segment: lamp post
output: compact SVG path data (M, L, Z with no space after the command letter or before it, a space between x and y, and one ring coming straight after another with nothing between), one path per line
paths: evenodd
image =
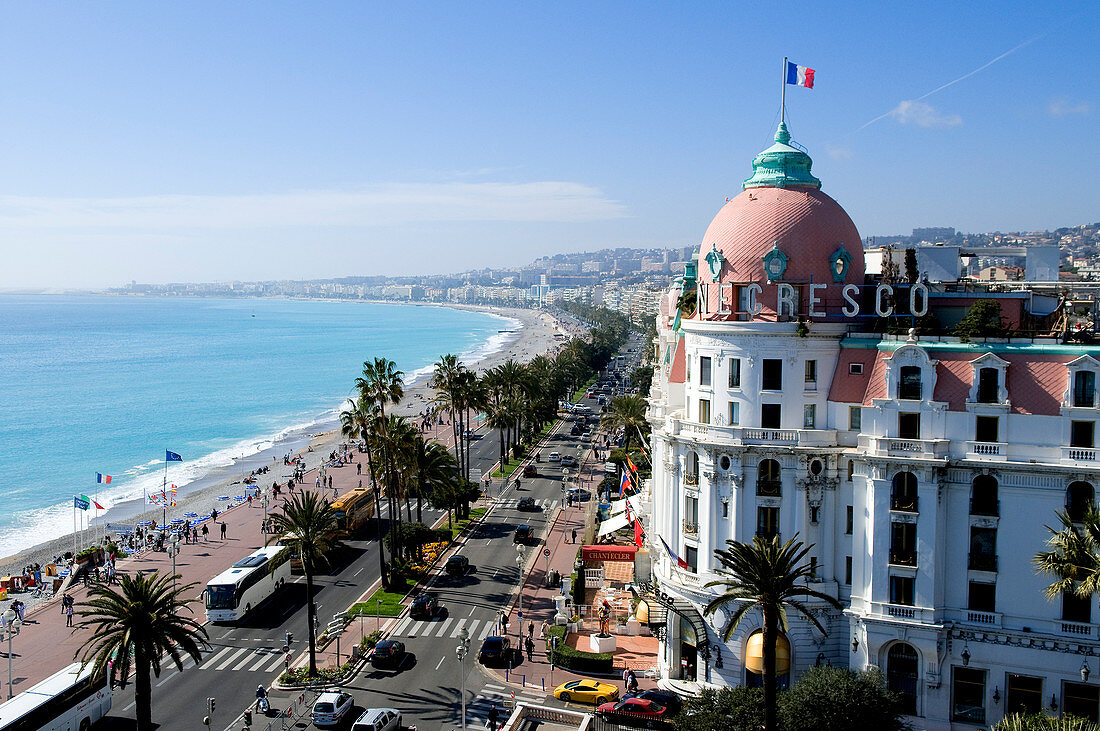
M5 629L7 636L7 641L8 671L9 699L13 698L12 667L12 638L13 634L17 633L21 624L18 614L14 609L9 609L2 614L5 624Z
M464 660L468 653L469 643L469 633L464 626L458 635L459 643L455 650L456 656L460 663L460 690L461 700L462 728L465 731L466 727L466 709Z
M173 572L172 581L174 590L176 589L177 575L176 562L176 558L179 552L179 539L178 535L174 535L168 547L168 553L172 560Z

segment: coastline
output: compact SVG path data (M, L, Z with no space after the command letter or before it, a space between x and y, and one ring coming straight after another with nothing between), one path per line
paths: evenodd
M141 520L161 520L165 513L168 520L188 512L208 513L213 506L221 509L220 495L235 496L243 490L242 479L259 466L270 466L270 472L261 478L285 483L291 470L278 459L286 453L303 454L309 468L317 467L322 457L343 440L336 419L332 418L289 432L265 450L235 458L230 465L214 468L191 482L180 485L175 505L164 511L158 507L149 508L139 499L120 502L92 521L77 545L82 548L97 542L92 531L98 530L101 537L106 523L135 523ZM525 362L537 355L551 351L559 342L554 335L566 331L566 326L547 313L539 310L500 308L472 305L431 305L482 312L519 322L514 338L502 339L499 347L466 364L480 372L511 358ZM42 542L8 556L0 557L0 575L20 573L25 565L37 563L46 564L74 547L73 532ZM407 416L419 413L430 402L432 394L424 374L406 374L406 380L413 378L396 413ZM348 373L349 382L358 374Z

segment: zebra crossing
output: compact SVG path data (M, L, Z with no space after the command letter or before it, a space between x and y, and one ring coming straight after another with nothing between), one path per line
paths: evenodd
M535 499L534 503L542 511L547 512L553 510L558 504L560 500L546 498L544 499ZM506 498L497 501L497 505L502 509L510 509L514 510L518 508L518 504L521 498Z
M495 705L498 711L498 730L510 713L513 702L512 691L502 685L486 684L481 690L475 700L467 705L467 728L483 729L488 727L487 722L490 709ZM542 703L546 699L546 694L533 690L522 689L515 691L514 702Z
M411 639L420 638L456 638L464 628L472 641L482 641L496 629L496 620L486 620L461 618L456 621L452 616L441 621L435 620L415 620L407 616L399 622L391 633L390 637Z
M285 657L281 650L274 648L263 648L227 646L220 649L216 649L205 655L198 667L202 669L216 671L241 671L269 673L284 669Z

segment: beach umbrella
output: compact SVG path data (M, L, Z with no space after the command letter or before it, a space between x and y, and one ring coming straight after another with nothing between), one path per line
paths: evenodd
M218 499L223 501L230 500L230 496L226 496L228 495L224 496L219 496Z
M239 496L235 496L234 499L237 500L242 501L246 499L244 495L237 495Z
M197 513L193 512L188 512L184 514L185 519L186 518L196 518L200 516Z

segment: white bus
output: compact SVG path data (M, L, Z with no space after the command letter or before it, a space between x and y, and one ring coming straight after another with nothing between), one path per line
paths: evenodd
M209 581L204 593L207 620L217 623L229 623L238 621L283 586L291 574L290 557L289 551L278 559L278 564L273 567L272 562L285 549L280 544L263 548L238 561L226 571Z
M112 696L106 673L96 680L91 677L93 667L89 664L82 671L80 663L74 663L0 705L0 731L86 731L111 710Z

